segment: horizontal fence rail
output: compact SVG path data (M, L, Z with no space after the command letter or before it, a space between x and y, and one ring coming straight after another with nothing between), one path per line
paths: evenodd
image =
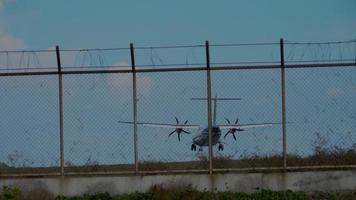
M0 177L100 175L134 175L200 173L282 171L321 169L354 169L356 164L356 112L355 108L356 88L356 41L313 43L286 42L282 39L277 43L210 44L207 40L205 45L195 45L136 47L132 44L127 48L62 49L58 47L53 50L0 51L0 101L2 122L0 122Z
M320 64L307 63L303 64L285 64L285 69L306 68L327 68L348 67L355 67L356 63L326 63ZM247 65L243 66L216 66L209 69L213 71L226 70L250 70L273 69L280 69L280 65ZM194 68L171 68L165 69L167 68L157 69L136 69L135 72L138 73L161 72L178 72L201 71L207 71L206 67L196 67ZM126 73L132 73L132 70L76 70L74 71L62 71L61 74L102 74L121 73L125 74ZM45 75L57 75L60 73L57 71L46 71L44 72L20 72L0 73L0 76L24 76Z

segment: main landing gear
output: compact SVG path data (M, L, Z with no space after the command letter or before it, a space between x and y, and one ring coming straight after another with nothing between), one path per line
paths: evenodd
M191 151L196 151L197 148L195 144L192 144L191 147ZM201 147L200 146L198 150L200 151L203 151L203 148Z
M224 148L223 144L219 144L218 147L218 151L223 151L224 149Z
M223 151L224 149L223 143L222 145L221 142L218 146L218 151ZM191 151L196 151L197 148L195 144L192 144L191 147ZM202 151L203 150L201 146L199 149L199 151Z

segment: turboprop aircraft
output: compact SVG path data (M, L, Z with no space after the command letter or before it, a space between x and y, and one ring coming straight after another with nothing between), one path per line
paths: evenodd
M236 134L247 129L251 128L266 127L270 127L274 124L281 124L279 123L262 123L240 124L238 123L239 119L237 118L232 124L229 119L225 118L227 124L222 124L220 125L216 123L217 107L217 101L223 100L242 100L239 98L219 98L216 96L210 99L213 101L213 120L211 128L212 138L212 145L218 144L218 150L223 152L224 148L223 142L221 140L221 131L225 129L229 130L224 134L224 139L230 134L232 135L234 140L237 141ZM179 142L181 138L181 134L191 134L190 130L198 129L197 133L192 139L191 151L196 151L198 145L199 147L199 151L202 151L202 147L209 145L209 130L208 126L192 125L188 124L188 120L184 121L184 123L180 123L177 117L175 116L176 124L170 123L160 123L142 122L138 122L135 124L150 127L171 128L175 129L167 135L170 136L177 132L178 140ZM134 124L134 122L122 121L118 121L119 123L130 124ZM207 100L207 98L192 98L192 100Z

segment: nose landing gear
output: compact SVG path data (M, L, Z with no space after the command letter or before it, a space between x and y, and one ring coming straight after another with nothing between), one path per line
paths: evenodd
M196 146L197 145L193 144L191 146L191 151L196 151Z

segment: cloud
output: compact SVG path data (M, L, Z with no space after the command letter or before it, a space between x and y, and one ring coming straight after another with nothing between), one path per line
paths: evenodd
M332 87L328 89L327 94L331 97L338 97L344 94L344 91L340 88L336 87Z
M13 2L16 0L0 0L0 10L4 8L5 7L5 3L6 4L9 2Z
M131 70L132 68L130 64L127 63L129 62L123 61L115 63L114 63L111 68L111 69L122 70Z
M128 89L132 90L132 83L133 85L132 79L132 75L130 74L122 74L118 75L115 75L111 76L111 85L116 89ZM142 92L146 94L152 89L154 84L152 79L150 77L144 76L139 76L137 79L137 85L139 92Z
M3 9L4 8L5 0L0 0L0 9Z
M0 21L0 50L22 50L28 47L24 41L20 39L9 33L8 32L6 29L6 23L5 19L1 18ZM2 12L5 8L8 3L15 2L15 0L0 0L0 12Z
M124 92L131 92L133 88L132 85L133 85L132 74L130 73L123 73L121 74L111 74L109 79L108 79L114 93L118 91ZM151 77L148 76L144 74L142 75L138 75L137 78L137 86L138 94L145 95L149 95L153 88L154 84L154 82ZM130 65L126 62L119 62L112 65L116 67L113 69L118 69L118 67L120 67L119 69L131 69Z
M0 31L0 51L1 51L22 50L27 48L27 47L26 43L22 40L15 37L9 34L1 34L1 29ZM16 67L14 68L22 67L20 66L12 66L15 65L19 65L17 61L19 60L22 54L16 53L0 53L0 69L11 68ZM31 57L33 61L33 56Z
M0 50L22 50L27 48L27 47L26 43L22 40L15 37L9 34L4 34L0 35Z

